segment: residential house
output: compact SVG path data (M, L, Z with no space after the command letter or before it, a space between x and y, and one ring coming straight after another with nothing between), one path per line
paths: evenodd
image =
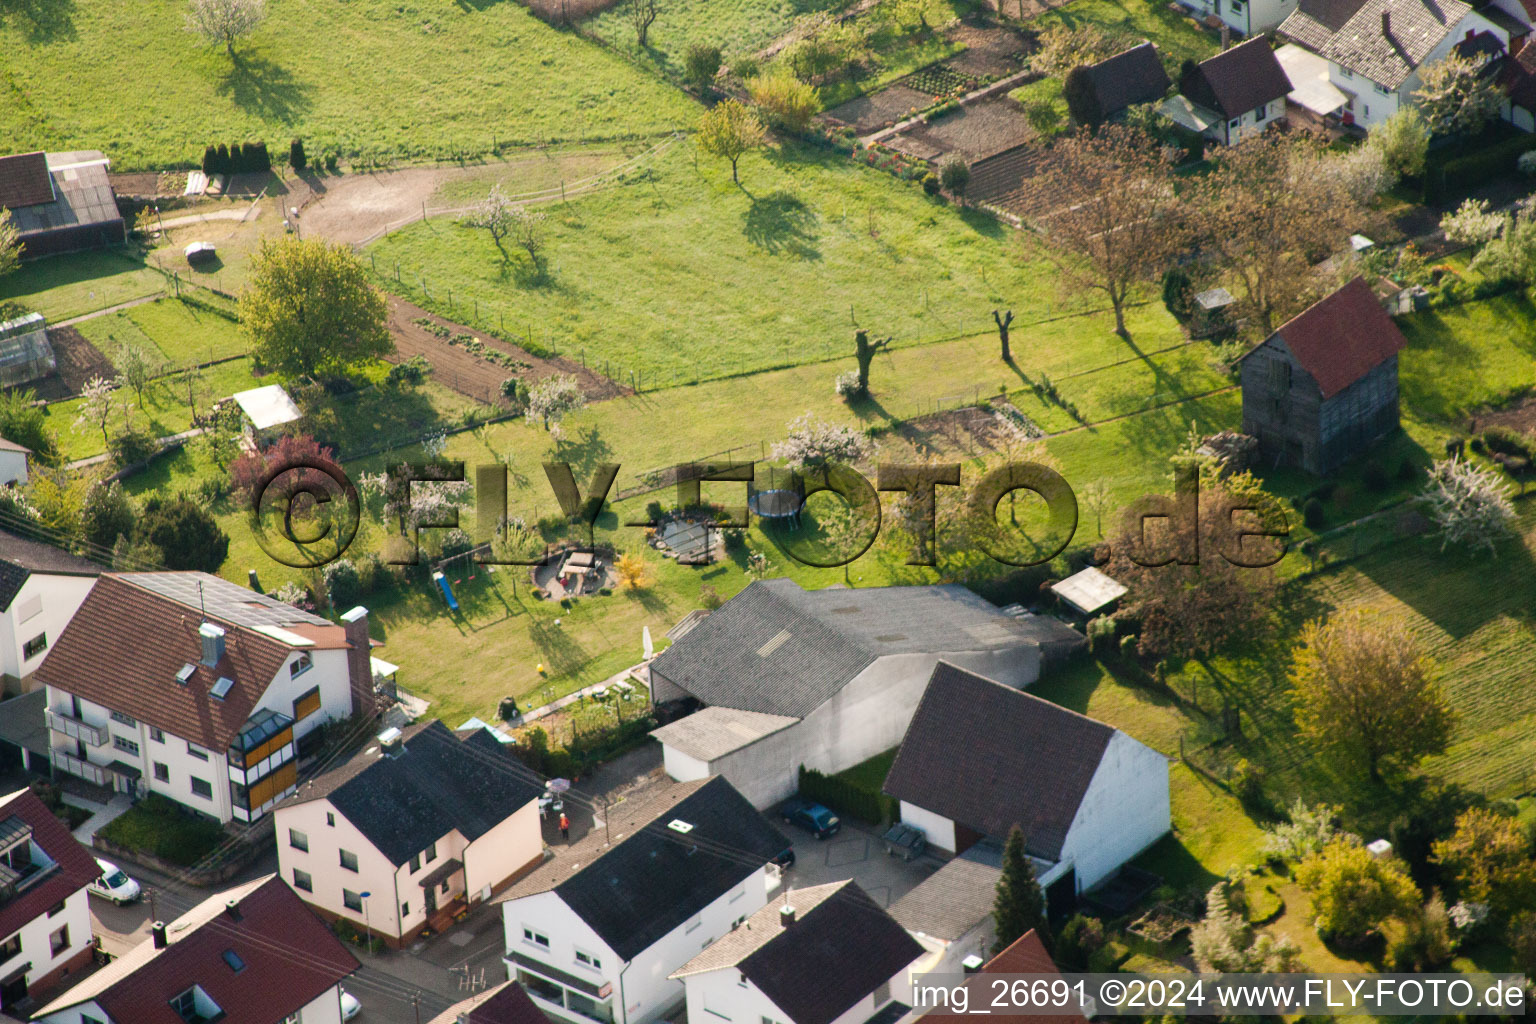
M1510 57L1499 70L1499 83L1507 98L1503 113L1504 118L1524 131L1536 131L1536 38L1528 35L1516 42Z
M344 920L395 945L410 941L428 926L439 933L451 925L454 914L485 900L542 860L543 850L538 803L544 787L488 730L479 729L458 737L438 720L391 729L342 766L304 783L274 810L280 875L327 920Z
M32 675L42 663L52 642L56 642L104 570L100 565L37 540L0 530L0 694L14 695L41 688Z
M75 151L58 153L36 152L0 157L0 208L9 208L20 237L23 258L123 244L126 240L125 224L108 177L109 160L99 151Z
M555 849L553 858L502 894L508 973L556 1021L644 1024L671 1013L684 999L684 985L670 975L765 906L770 889L778 884L777 856L790 848L790 842L722 777L649 789L601 812L603 823L569 846Z
M959 974L970 964L984 962L995 942L996 932L993 916L997 885L1001 877L1002 845L994 839L982 839L953 858L891 906L889 914L919 942L925 954L912 965L911 973Z
M966 983L969 1009L988 1006L997 994L990 979L1000 976L1033 975L1053 979L1061 974L1036 932L1032 929L980 966ZM1004 1015L994 1018L1013 1024L1083 1024L1087 1018L1081 1014ZM932 1009L919 1019L922 1024L972 1024L976 1018L974 1013L949 1012L944 1009Z
M864 1024L879 1015L881 1020L894 1020L906 1014L912 997L907 970L924 950L854 881L841 881L791 891L761 909L671 975L685 982L689 1021L722 1021L750 1024Z
M1103 120L1109 120L1133 105L1162 101L1171 83L1164 69L1156 48L1151 42L1144 42L1084 68L1098 110Z
M516 981L507 981L455 1004L429 1022L429 1024L549 1024L549 1020Z
M1165 102L1159 109L1176 123L1223 145L1232 145L1261 133L1285 114L1286 97L1293 89L1290 81L1266 38L1254 38L1224 51L1197 64L1187 63L1181 75L1178 94Z
M296 786L298 761L318 749L320 725L374 707L367 610L354 607L339 625L203 572L103 573L35 675L48 692L46 716L51 733L54 767L126 793L156 793L220 822L256 820Z
M32 1018L35 1024L184 1024L225 1019L242 1024L341 1024L341 981L359 967L358 960L276 875L269 875L207 898L170 924L153 923L151 937L48 1003Z
M1278 26L1296 9L1297 0L1177 0L1180 4L1209 26L1218 27L1224 26L1226 31L1248 38L1271 32Z
M722 774L758 807L766 807L796 793L800 765L830 773L841 771L897 745L935 664L942 658L1019 688L1037 680L1043 663L1081 646L1083 636L1051 618L1013 618L959 585L804 590L788 578L754 582L675 641L649 664L654 698L659 704L690 697L706 707L655 731L669 776L684 781Z
M1398 426L1398 354L1408 343L1365 280L1358 277L1287 322L1240 359L1244 432L1259 439L1261 458L1300 467L1317 475L1328 474Z
M74 838L67 827L29 790L23 789L0 798L0 1011L20 1012L37 1006L37 999L67 976L89 968L95 944L85 888L101 873L91 853Z
M1111 726L952 665L942 662L935 670L887 777L884 791L900 801L901 821L923 828L931 848L960 853L985 836L1003 840L1016 825L1024 831L1028 853L1041 862L1036 875L1056 911L1115 874L1121 866L1168 833L1170 826L1168 763L1162 755Z
M24 486L28 481L29 458L31 450L22 445L0 437L0 486L11 485Z
M1510 40L1528 31L1528 23L1516 0L1501 1L1520 10L1522 17L1496 3L1476 9L1461 0L1307 0L1280 27L1279 34L1328 61L1328 82L1344 95L1344 107L1338 113L1343 120L1369 130L1392 116L1401 106L1414 104L1413 95L1422 85L1421 68L1456 51L1491 65L1509 52Z

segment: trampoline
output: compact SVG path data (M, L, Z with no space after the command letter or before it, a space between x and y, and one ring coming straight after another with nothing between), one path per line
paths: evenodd
M772 489L754 492L749 498L749 507L753 513L763 519L776 522L784 522L792 526L798 525L798 519L804 500L798 491L786 489Z

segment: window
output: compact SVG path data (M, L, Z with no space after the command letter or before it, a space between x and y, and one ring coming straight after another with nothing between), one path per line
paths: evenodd
M187 744L187 753L191 756L200 760L206 761L210 758L207 753L188 741Z
M65 908L65 902L61 901L48 910L47 914L50 917L56 916L64 912Z
M308 853L309 847L307 834L298 830L290 828L288 831L289 837L289 845L294 849Z
M600 959L593 955L578 949L575 952L575 958L578 963L582 965L596 970L600 970L602 965Z
M879 985L875 990L873 994L873 1003L877 1008L890 1001L891 997L890 982L887 980Z
M547 949L549 948L550 942L547 936L524 925L522 933L524 941Z
M309 670L312 666L312 655L306 652L299 655L290 667L290 678L296 678Z
M321 698L318 685L296 699L293 704L293 716L295 721L299 721L320 710L321 706Z
M151 741L158 743L165 743L165 734L161 729L151 726L149 730Z
M222 954L222 958L226 964L230 967L233 972L239 973L245 969L245 963L235 951L231 950L225 950Z
M170 782L170 772L167 765L156 761L153 765L154 778L159 782L166 783Z
M1267 115L1267 106L1262 106L1254 110L1254 120L1256 123L1260 123L1264 121Z
M21 936L19 932L0 944L0 964L2 964L19 953L21 949Z
M24 659L29 659L45 651L48 645L46 633L42 633L23 644L23 655Z
M1229 128L1234 129L1238 128L1241 123L1241 118L1232 119L1229 123Z
M134 718L120 711L113 711L109 714L112 720L129 727L136 727L138 723Z
M1353 77L1353 73L1347 68L1340 66L1338 70L1341 78L1350 79Z
M67 949L70 946L68 925L67 925L50 934L50 948L52 955L56 957Z
M343 849L339 851L339 862L341 867L347 870L354 872L358 872L358 860L356 854Z
M1370 109L1368 104L1363 106L1363 115L1366 119L1370 117Z
M194 776L190 778L190 783L193 794L206 799L212 799L212 789L211 784L207 781Z
M430 844L425 852L424 859L426 863L430 863L437 858L436 844L434 843Z
M137 757L141 751L138 744L121 736L113 735L113 746L117 749Z
M333 812L327 812L326 817L326 823L328 827L335 827L335 816Z
M409 904L408 902L402 902L400 910L401 918L403 919L409 917L410 913Z
M343 902L345 907L350 910L358 912L362 912L362 897L357 893L343 888Z
M745 885L743 885L730 895L728 903L734 903L744 897L746 889Z
M737 983L739 987L747 988L748 984L748 980L744 972L737 970Z
M421 858L419 854L411 857L408 867L409 873L413 874L419 871L421 866Z
M1390 95L1390 91L1386 86L1376 83L1374 86L1377 92L1383 95Z
M293 874L293 884L294 888L306 892L313 892L313 883L312 876L307 872L298 869L294 869Z
M701 926L702 922L702 916L697 916L688 922L685 928L685 934L693 932Z

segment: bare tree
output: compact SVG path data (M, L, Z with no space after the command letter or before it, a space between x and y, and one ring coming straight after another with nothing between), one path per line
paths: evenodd
M122 382L134 391L139 410L143 409L144 393L163 369L163 361L149 352L142 346L129 341L119 349L117 363Z
M233 58L235 40L253 31L265 17L265 0L191 0L187 18L187 29L200 35L212 45L223 44L229 55Z
M856 349L855 354L858 365L858 389L860 394L867 393L871 364L876 354L888 348L893 339L889 337L878 341L871 342L868 337L868 331L858 329L855 336Z
M207 392L207 383L202 370L197 364L191 363L176 371L172 379L172 384L178 396L184 398L189 409L191 420L195 425L198 418L198 402Z
M1318 174L1319 146L1303 138L1268 132L1221 152L1216 170L1191 187L1190 209L1199 217L1199 238L1221 266L1241 282L1246 303L1265 336L1273 332L1276 322L1305 306L1322 283L1312 266L1345 246L1349 230L1362 212L1358 192L1344 175Z
M515 244L526 252L536 274L544 274L544 255L547 247L548 239L544 226L546 216L543 212L533 211L524 206L513 207L511 215L511 237Z
M651 26L657 18L658 10L656 0L628 0L627 13L637 35L637 44L641 49L648 46L648 33Z
M1012 362L1009 328L1014 318L1013 312L1009 309L1005 315L1000 315L999 311L994 309L992 315L997 327L1000 342L1002 362Z
M122 381L107 379L98 375L91 378L83 386L75 424L77 428L89 426L99 429L102 433L105 445L110 445L109 427L118 409L117 390Z
M1128 337L1123 313L1134 287L1161 271L1181 239L1183 219L1171 176L1174 161L1165 148L1140 130L1111 124L1094 133L1084 130L1057 143L1053 150L1054 159L1043 186L1046 194L1060 199L1060 206L1042 216L1036 226L1047 242L1042 251L1070 283L1104 292L1114 310L1117 334Z
M513 229L514 212L519 208L505 192L500 183L495 183L486 196L464 220L468 226L486 229L501 254L504 262L509 258L504 241Z

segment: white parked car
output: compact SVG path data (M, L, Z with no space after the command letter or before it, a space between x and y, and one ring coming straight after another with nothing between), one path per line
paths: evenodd
M112 863L98 858L96 862L101 872L100 876L89 884L88 891L120 905L124 905L135 901L141 896L140 884Z
M340 1002L343 1021L349 1021L356 1017L362 1010L360 1002L351 994L344 989L340 989Z

